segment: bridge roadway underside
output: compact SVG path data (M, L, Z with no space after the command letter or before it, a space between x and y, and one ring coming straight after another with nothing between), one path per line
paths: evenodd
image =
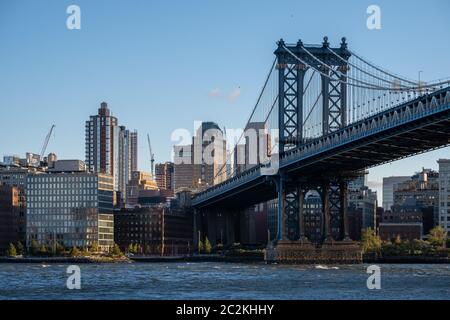
M366 169L414 155L448 146L450 138L450 108L443 112L423 118L380 132L362 138L347 144L340 145L310 157L297 161L293 161L281 158L281 169L291 181L300 183L309 184L324 176L339 176L347 172L353 172ZM276 176L259 176L253 180L230 190L214 196L194 206L199 209L211 207L216 208L242 208L273 199L277 197L275 180Z

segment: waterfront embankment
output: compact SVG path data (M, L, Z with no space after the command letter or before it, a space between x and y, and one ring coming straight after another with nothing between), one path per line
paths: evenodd
M69 263L73 264L88 263L122 263L131 262L126 256L118 257L96 256L81 256L79 257L0 257L0 263L54 263Z
M206 255L161 256L152 255L150 256L143 256L141 255L116 257L100 256L78 257L0 257L0 263L32 263L41 264L62 263L66 264L113 263L172 263L187 262L240 263L265 263L263 255L243 256L231 256L215 254ZM389 256L383 257L363 256L363 263L372 264L450 264L450 259L446 257L418 256Z

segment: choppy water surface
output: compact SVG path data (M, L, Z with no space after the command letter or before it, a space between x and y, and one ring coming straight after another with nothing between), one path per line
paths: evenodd
M66 286L67 276L66 269L69 265L57 264L0 264L0 299L450 299L450 265L395 265L381 264L381 290L368 290L366 284L369 274L365 273L368 265L328 266L295 266L252 264L218 263L141 263L119 264L81 264L81 290L68 290Z

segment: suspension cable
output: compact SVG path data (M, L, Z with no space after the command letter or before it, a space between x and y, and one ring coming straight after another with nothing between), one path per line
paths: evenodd
M392 83L391 81L384 79L372 74L371 73L364 70L347 60L343 58L332 50L331 48L327 47L328 51L329 51L338 58L342 61L365 74L377 79L381 81L386 82L390 84ZM405 88L409 88L407 87L405 86Z
M248 126L252 118L255 113L261 99L266 88L273 71L277 60L275 57L272 64L261 91L259 95L255 105L246 124L245 128ZM227 163L227 161L225 161L225 162L221 167L214 177L213 180L223 173L222 170L226 167ZM241 134L236 144L235 143L235 147L238 145L244 134L244 130ZM230 155L234 153L234 147L233 150Z
M331 77L327 74L316 68L317 67L312 66L300 58L296 55L290 50L287 47L283 46L284 49L296 59L307 66L313 69L320 74L325 77L329 78L330 80L337 81L341 83L364 89L372 89L387 90L385 89L379 88L371 86L367 86L355 84L341 79L336 79Z
M352 51L348 50L351 54L357 58L371 67L396 79L415 85L418 83L395 75L390 72L378 67L364 59L363 58ZM428 83L428 84L416 86L417 87L405 87L410 91L421 90L425 88L429 88L436 89L435 87L437 87L446 84L450 84L450 79L446 79L448 80L435 80L439 82L432 83L434 82L432 82Z
M348 49L347 49L351 54L361 61L375 69L392 77L399 80L412 84L416 85L416 82L403 78L392 73L375 65L364 59L363 58L352 51Z
M303 46L300 47L311 57L318 62L342 77L345 77L354 81L360 82L361 83L365 85L373 86L373 89L377 89L381 90L386 89L390 90L391 88L384 87L378 86L374 84L357 79L354 78L346 74L344 74L338 70L335 70L330 66L318 58L310 52ZM336 79L331 77L327 77L330 79L334 81L338 80Z

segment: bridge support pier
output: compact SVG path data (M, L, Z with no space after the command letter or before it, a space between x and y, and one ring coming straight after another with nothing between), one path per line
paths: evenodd
M207 237L210 243L213 247L220 243L224 246L230 246L241 241L241 219L242 214L239 210L225 209L215 210L197 209L194 212L193 223L194 241L194 245L197 250L199 241L204 242Z
M328 181L322 183L321 189L322 207L323 213L322 218L323 224L322 222L323 227L322 234L324 238L324 243L330 243L333 241L332 232L331 220L330 203L330 186Z
M280 185L277 185L279 206L278 211L278 227L279 233L276 242L268 245L265 251L265 260L269 263L273 262L282 263L297 263L301 264L314 263L329 263L334 264L341 263L345 264L352 263L362 263L362 250L358 244L350 240L348 232L347 200L348 194L348 183L346 179L340 177L336 179L325 178L318 180L317 184L322 198L322 227L323 243L318 246L313 245L306 237L305 230L305 215L304 208L305 194L310 186L297 185L294 192L292 189L292 180L289 187L281 177L279 181ZM287 207L290 211L294 204L286 202L286 193L295 193L297 197L295 206L298 211L298 240L289 239L286 232L287 226ZM340 227L339 227L340 235L333 236L332 205L334 209L335 214L339 214Z
M298 199L298 216L299 242L302 243L309 244L309 242L306 236L305 231L305 218L304 209L305 191L300 185L297 189Z
M340 194L340 205L341 226L340 228L342 240L347 242L351 241L349 234L348 213L348 182L343 179L341 179L339 184Z

